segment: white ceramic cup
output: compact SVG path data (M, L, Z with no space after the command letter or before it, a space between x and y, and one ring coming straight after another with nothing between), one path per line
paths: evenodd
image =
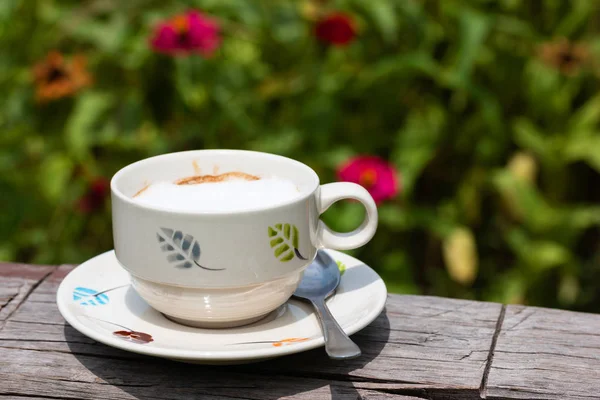
M345 250L362 246L372 238L377 228L377 208L370 194L360 185L344 182L320 185L318 175L306 165L294 160L273 154L238 150L199 150L160 155L133 163L118 171L111 180L113 233L116 258L131 275L134 288L151 306L177 322L200 327L228 327L246 324L259 319L285 303L295 290L305 269L313 259L318 248ZM216 173L239 171L262 177L275 176L293 181L300 192L297 198L278 205L230 212L186 212L140 204L133 196L147 185L159 181L173 181L190 176ZM338 233L328 228L318 217L331 205L340 199L356 199L366 207L366 217L361 226L351 233Z

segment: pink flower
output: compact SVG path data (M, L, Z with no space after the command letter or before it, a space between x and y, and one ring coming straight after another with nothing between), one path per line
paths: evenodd
M388 162L376 156L359 156L349 160L338 169L338 177L340 181L345 181L359 184L367 189L373 198L378 204L385 200L392 198L399 192L399 179L395 168Z
M215 21L196 11L193 10L183 14L178 15L173 18L158 25L151 40L151 44L154 50L161 53L172 55L186 55L194 53L198 53L205 57L210 57L220 44L221 40L219 33L219 26Z

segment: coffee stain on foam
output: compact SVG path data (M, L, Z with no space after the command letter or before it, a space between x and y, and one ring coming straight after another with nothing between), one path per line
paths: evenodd
M218 165L214 165L213 168L213 175L217 175L219 171L220 167Z
M200 167L198 165L196 160L194 160L193 159L192 164L194 171L195 175L200 175L201 171Z
M226 181L232 179L237 179L249 181L259 180L259 177L241 172L228 172L218 175L201 175L188 177L180 179L174 182L175 184L180 185L189 185L205 183L213 183Z
M150 184L148 181L144 181L144 186L137 192L132 196L134 198L138 196L142 193L149 188Z

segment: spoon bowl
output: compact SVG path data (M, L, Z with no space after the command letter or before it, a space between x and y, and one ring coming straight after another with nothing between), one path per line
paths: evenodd
M322 298L328 298L334 293L340 282L341 278L341 274L336 263L329 254L322 250L318 250L314 261L305 269L303 277L299 285L295 291L294 296L308 300Z

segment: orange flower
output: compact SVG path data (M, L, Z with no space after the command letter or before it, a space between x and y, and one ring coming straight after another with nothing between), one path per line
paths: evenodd
M564 38L562 38L555 41L542 44L539 49L539 58L548 65L557 69L562 73L566 75L574 75L578 73L584 64L588 62L590 58L590 54L587 46L583 44L577 44Z
M86 58L82 55L75 55L71 60L67 61L64 59L63 55L56 51L49 53L45 59L37 64L33 69L34 80L37 87L36 92L36 99L41 102L54 100L73 95L82 88L90 85L92 80L86 69Z

